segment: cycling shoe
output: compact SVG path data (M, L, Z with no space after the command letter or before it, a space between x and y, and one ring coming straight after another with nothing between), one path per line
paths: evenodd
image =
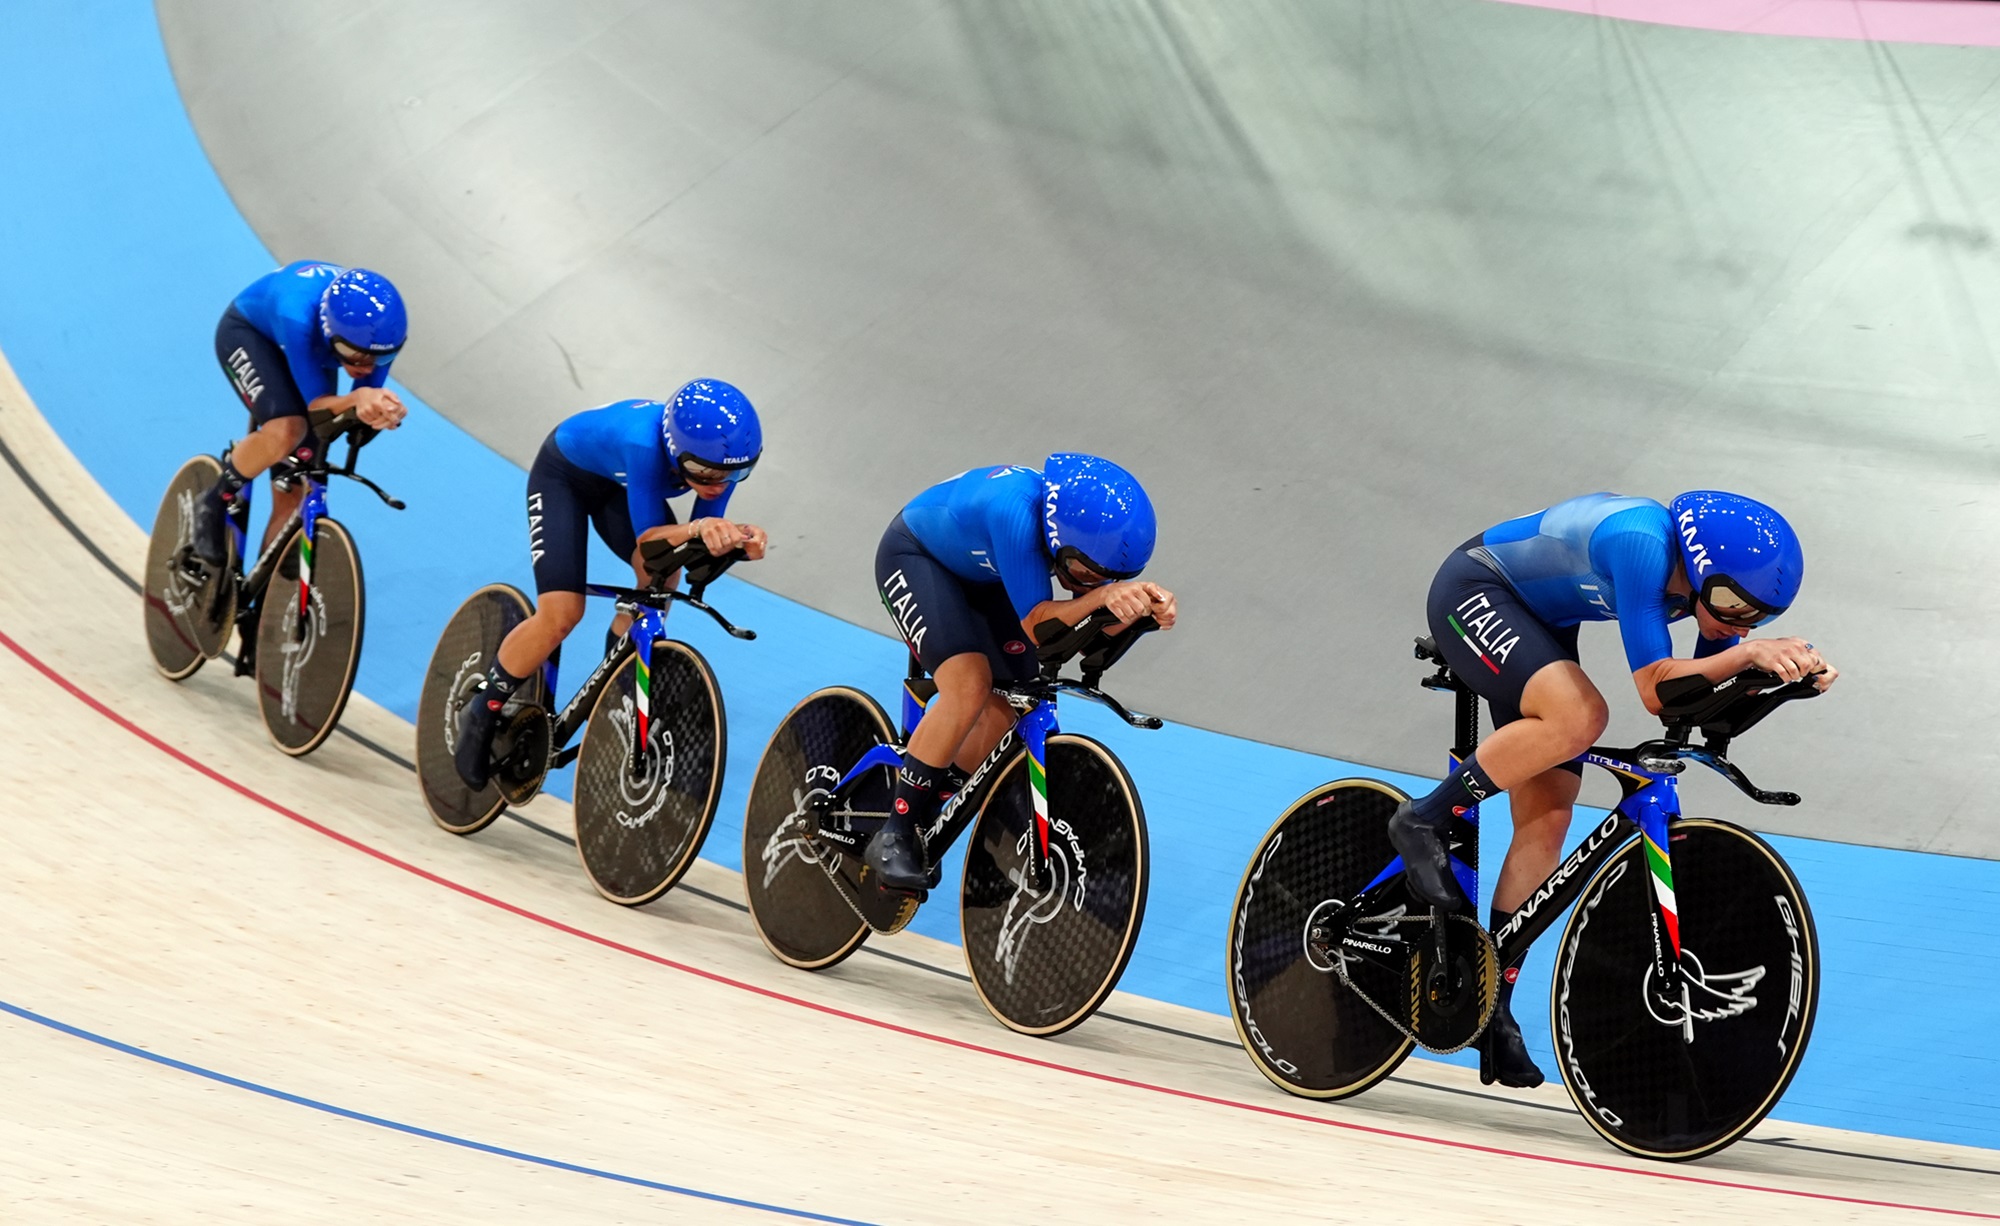
M1518 1024L1509 1010L1498 1008L1477 1045L1480 1055L1480 1073L1482 1084L1498 1083L1511 1088L1534 1088L1544 1083L1544 1075L1528 1053Z
M882 887L914 893L934 886L941 878L941 873L933 871L927 864L922 843L914 830L887 823L870 838L863 852L864 862L875 872Z
M211 567L218 568L223 567L227 557L225 538L226 524L225 502L218 490L210 490L194 500L191 546L194 556Z
M466 786L475 791L484 789L490 780L492 769L491 748L505 699L499 695L489 694L484 685L470 694L458 716L454 762L457 773Z
M1439 829L1416 818L1411 801L1403 801L1397 808L1388 823L1389 841L1405 862L1405 875L1412 893L1429 905L1454 909L1467 908L1467 901L1452 872L1449 854Z

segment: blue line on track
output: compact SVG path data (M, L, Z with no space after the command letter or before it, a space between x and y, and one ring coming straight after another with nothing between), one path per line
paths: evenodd
M811 1221L854 1226L872 1226L862 1221L745 1199L591 1167L493 1145L376 1116L269 1087L168 1057L71 1025L2 1000L0 1011L70 1036L128 1055L229 1086L350 1120L471 1150L568 1172L692 1198Z

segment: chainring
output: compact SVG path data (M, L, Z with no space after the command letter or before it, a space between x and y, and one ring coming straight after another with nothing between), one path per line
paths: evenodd
M1468 915L1456 913L1445 916L1447 965L1440 971L1434 942L1429 931L1416 941L1407 942L1409 970L1407 998L1394 1010L1368 993L1347 972L1354 955L1336 951L1330 961L1343 984L1400 1033L1435 1054L1450 1054L1470 1046L1480 1037L1497 1007L1499 976L1497 951L1488 932ZM1432 915L1375 916L1370 923L1432 926Z

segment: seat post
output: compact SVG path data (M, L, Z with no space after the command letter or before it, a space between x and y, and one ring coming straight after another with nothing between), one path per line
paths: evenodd
M1479 709L1479 697L1459 678L1454 674L1452 679L1455 702L1455 725L1453 753L1456 760L1462 761L1474 753L1480 738Z

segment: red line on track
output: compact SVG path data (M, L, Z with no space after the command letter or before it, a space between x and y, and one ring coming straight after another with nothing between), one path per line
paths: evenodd
M2000 1221L2000 1214L1876 1200L1739 1182L1534 1153L1332 1119L1205 1094L1045 1060L928 1032L769 989L658 955L570 925L454 881L364 843L304 815L227 776L134 723L42 661L2 631L0 644L72 697L126 731L195 772L262 807L370 857L462 895L582 940L708 981L826 1015L940 1045L1107 1084L1273 1117L1374 1136L1578 1169L1609 1172L1680 1183L1847 1204Z

